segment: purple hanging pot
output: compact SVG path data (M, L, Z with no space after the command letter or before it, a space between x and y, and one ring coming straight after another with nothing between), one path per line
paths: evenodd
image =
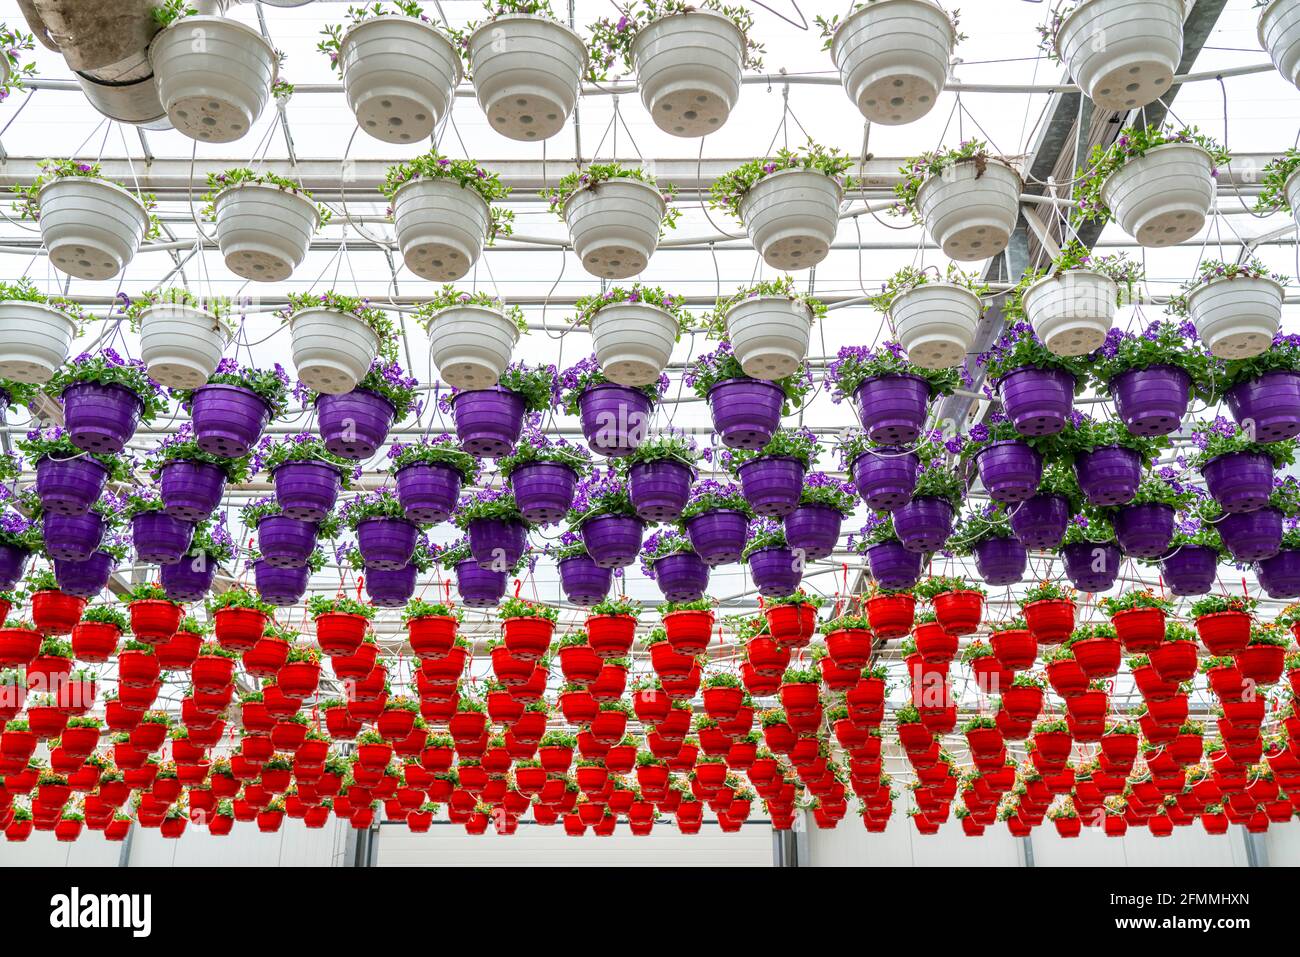
M181 602L190 602L202 600L209 593L217 568L216 563L208 560L206 556L187 557L178 563L161 567L161 583L169 600Z
M750 553L747 560L751 576L757 589L762 596L769 598L778 598L788 596L797 590L802 578L803 562L797 558L791 549L780 547L760 549Z
M538 525L552 524L563 519L573 503L578 477L576 472L569 466L556 462L538 461L519 466L511 472L509 483L520 511L526 521Z
M1239 426L1254 422L1256 439L1261 442L1275 442L1300 435L1300 373L1285 371L1266 372L1255 379L1235 385L1226 392L1225 398L1230 411Z
M64 515L56 513L43 516L43 536L46 552L50 558L78 562L86 562L99 547L105 534L105 523L101 514L91 511L81 515Z
M306 565L317 542L317 523L292 518L282 515L271 515L263 518L257 526L258 547L264 563L272 567L297 569Z
M586 389L579 397L578 401L582 431L592 452L610 457L626 456L642 444L648 433L651 416L651 400L645 393L635 388L609 383L603 383Z
M1027 548L1043 550L1054 550L1058 548L1067 528L1070 515L1069 501L1066 497L1058 495L1035 495L1014 506L1009 515L1011 528L1017 539Z
M513 568L520 559L527 546L527 527L523 522L501 519L481 518L470 521L467 528L470 551L474 559L480 566L505 572Z
M419 524L435 524L447 520L455 509L462 483L462 476L459 470L447 464L415 462L405 466L396 473L396 494L408 519Z
M11 590L23 577L27 561L30 556L30 551L11 544L0 544L0 591Z
M1002 586L1021 582L1027 567L1028 556L1026 548L1017 538L989 538L975 545L973 551L977 571L983 581L990 586Z
M1277 554L1280 549L1283 529L1283 519L1280 511L1270 505L1252 512L1226 514L1216 525L1225 546L1235 562L1244 564L1264 560Z
M1206 463L1201 471L1210 494L1226 513L1236 513L1253 511L1267 505L1273 488L1273 463L1270 455L1254 452L1234 452L1219 456Z
M709 581L709 568L697 554L687 551L664 556L653 562L652 574L665 600L671 602L690 602L702 600L707 590Z
M132 520L132 540L139 561L159 565L168 565L178 563L189 549L195 528L191 523L175 518L163 511L146 511L135 515Z
M254 564L254 574L255 584L260 597L270 604L283 607L293 605L300 601L307 591L311 570L305 565L298 567L275 566L262 559Z
M342 478L337 468L324 462L312 460L286 462L275 468L271 475L277 502L284 516L302 521L318 522L323 520L335 506L342 484Z
M1115 399L1117 412L1127 428L1135 435L1158 436L1174 432L1179 428L1188 408L1191 390L1191 378L1183 369L1173 366L1158 365L1142 369L1134 369L1121 373L1110 380L1110 390Z
M1073 407L1075 378L1064 370L1023 367L1006 374L998 381L998 391L1002 401L1003 409L1019 434L1035 436L1054 434L1062 430Z
M1016 440L1001 440L992 442L977 453L975 460L980 479L991 498L1005 504L1013 504L1024 500L1034 495L1041 481L1043 464L1041 455L1027 444Z
M853 482L864 502L872 509L890 511L910 501L915 490L919 469L919 457L914 453L892 448L864 452L851 463L851 473Z
M238 458L248 454L261 436L270 419L271 409L257 393L243 387L225 384L208 384L194 391L191 406L191 418L197 445L207 454L225 458Z
M739 562L747 540L747 517L739 511L720 509L695 515L684 523L685 531L695 551L709 567Z
M802 552L805 561L813 561L828 557L833 551L838 541L843 519L842 514L833 507L816 504L807 504L799 506L782 520L788 547L797 552Z
M47 455L38 460L35 467L36 475L35 489L44 512L72 515L84 514L98 499L107 481L108 471L100 462L86 454L75 458L57 459Z
M1162 560L1160 564L1165 583L1173 595L1181 597L1208 594L1216 581L1219 556L1216 550L1205 546L1184 544Z
M577 555L562 559L557 563L562 588L569 601L580 606L591 606L599 603L606 598L612 585L613 569L600 567L587 555Z
M730 448L760 449L768 443L779 426L785 395L781 387L772 381L743 378L725 380L716 384L709 390L707 398L715 430L724 445Z
M372 603L379 607L403 607L412 597L416 588L418 570L414 564L408 564L402 568L394 570L368 569L364 576L365 590Z
M919 497L893 511L894 529L900 541L907 550L922 553L935 551L942 547L952 533L954 518L954 510L950 503L942 499L933 497Z
M456 564L455 569L458 590L463 604L470 607L492 607L498 604L504 595L507 587L507 573L503 571L494 571L482 567L471 560Z
M744 497L757 515L779 518L788 514L796 508L800 498L806 469L801 461L786 457L764 457L747 461L736 470Z
M1062 552L1067 577L1076 589L1089 593L1099 593L1107 591L1112 587L1118 575L1121 559L1120 547L1110 543L1077 542L1064 546Z
M910 374L897 374L865 379L854 393L856 405L864 429L872 442L899 445L915 442L924 427L930 396L930 385L924 378Z
M91 382L79 382L67 386L61 393L64 410L64 423L71 442L80 449L100 453L120 453L136 431L143 406L141 399L129 388L117 384L102 385Z
M359 461L370 458L384 443L396 415L395 407L384 396L366 389L355 389L351 392L339 395L321 394L316 401L319 432L327 449L342 458Z
M630 565L637 557L641 547L644 531L644 521L634 517L622 515L601 515L583 522L580 531L584 546L592 560L601 567L616 568Z
M356 529L357 544L366 567L395 570L409 563L416 547L418 536L418 527L402 519L371 517L359 522Z
M1270 598L1278 599L1300 597L1300 549L1283 549L1275 555L1257 562L1255 569L1259 581Z
M905 589L915 586L921 575L923 557L921 553L910 551L897 541L888 541L869 546L866 554L871 577L884 589Z
M1130 502L1135 495L1141 479L1142 467L1142 456L1134 450L1120 446L1105 446L1077 454L1074 463L1074 471L1084 498L1092 505L1101 506L1121 505Z
M225 489L226 479L224 471L213 463L181 460L172 460L162 466L160 480L160 492L166 512L176 518L195 523L205 521L219 506Z
M1154 558L1168 553L1174 532L1175 511L1171 506L1156 503L1123 506L1116 510L1113 519L1114 528L1121 551L1128 556L1138 558Z
M451 401L457 436L466 452L480 458L499 458L510 454L521 435L525 411L525 405L523 397L509 390L497 386L489 389L458 392Z
M679 518L689 499L692 481L695 473L693 468L677 460L662 459L649 462L638 462L630 467L628 477L628 488L632 504L639 517L649 522L674 522Z
M101 550L93 553L86 561L73 561L62 559L55 559L53 563L55 576L60 590L75 597L90 599L98 595L106 586L116 566L116 559L109 553Z

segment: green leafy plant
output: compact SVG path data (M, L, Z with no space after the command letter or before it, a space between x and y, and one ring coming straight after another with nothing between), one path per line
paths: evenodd
M477 193L489 207L489 221L486 240L489 245L499 238L509 236L513 229L514 211L492 205L507 198L511 189L502 183L499 175L489 171L471 159L454 159L441 155L436 149L388 168L379 192L392 204L398 189L412 182L431 179L447 179L455 182L463 188Z

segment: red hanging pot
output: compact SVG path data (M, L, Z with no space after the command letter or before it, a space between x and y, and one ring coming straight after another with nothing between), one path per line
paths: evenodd
M1176 685L1189 680L1195 675L1198 663L1197 647L1194 641L1165 641L1150 650L1149 655L1150 664L1162 682Z
M816 622L816 610L810 603L772 605L766 606L765 615L771 636L777 643L786 648L797 648L808 644L815 632Z
M973 633L978 630L983 610L984 597L980 592L972 590L946 592L934 597L933 604L938 624L949 634L959 636Z
M596 654L603 659L621 658L627 656L631 648L635 636L636 618L630 615L590 615L586 621L589 645Z
M108 660L114 651L121 636L121 632L117 625L106 622L82 621L73 626L71 633L71 642L75 657L82 661L93 663L102 663Z
M886 640L906 636L913 627L916 598L909 594L878 595L867 600L865 604L868 618L872 631L876 637Z
M1025 670L1033 666L1037 653L1037 645L1032 633L1025 629L1011 629L992 633L990 643L995 655L1003 668L1012 671Z
M1075 642L1070 647L1079 666L1090 680L1115 676L1119 671L1122 648L1119 640L1103 637L1096 637Z
M1213 656L1227 656L1248 646L1250 635L1251 616L1245 612L1232 610L1204 615L1194 621L1198 636Z
M826 634L825 641L828 654L838 668L861 670L870 660L872 645L872 633L866 629L840 629Z
M257 609L237 607L220 608L214 613L213 620L214 635L217 641L222 647L233 651L242 652L252 648L264 633L268 617L265 613Z
M590 645L571 645L560 648L559 659L562 673L567 683L585 685L596 679L603 665L603 661Z
M458 624L456 618L449 616L428 616L411 619L408 623L408 637L414 654L420 659L441 658L449 653L455 642Z
M175 635L184 614L183 607L168 601L160 600L142 600L131 602L128 607L132 633L138 640L150 644L165 643Z
M33 623L38 631L45 635L68 635L79 621L87 603L86 599L69 595L53 590L35 592L30 598L30 607Z
M663 616L662 620L668 639L674 650L683 655L695 655L703 653L707 647L711 636L714 623L713 612L701 610L672 612Z
M369 622L364 616L357 614L331 612L315 617L317 643L323 652L332 658L350 656L356 654L363 644Z
M1075 605L1073 601L1062 599L1048 599L1028 603L1023 610L1028 629L1040 645L1058 644L1068 639L1075 626Z
M554 629L554 622L546 618L529 616L504 619L502 625L504 636L504 646L511 656L521 661L533 662L545 654L550 644Z
M1166 630L1166 617L1164 611L1158 608L1137 608L1117 612L1112 616L1111 621L1124 648L1129 654L1145 654L1151 652L1164 642Z
M926 663L934 664L950 662L956 654L958 647L958 638L956 634L947 631L937 622L927 622L916 626L913 632L917 652Z

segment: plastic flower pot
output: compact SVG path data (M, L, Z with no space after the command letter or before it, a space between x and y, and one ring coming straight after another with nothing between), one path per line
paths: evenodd
M975 545L973 550L977 572L985 583L992 586L1010 585L1022 581L1027 567L1028 556L1026 546L1015 538L989 538Z
M944 87L956 34L944 11L926 0L892 0L886 3L870 3L851 12L834 34L830 51L846 92L867 121L884 125L902 125L918 119L930 112Z
M85 561L99 548L105 533L105 520L97 513L92 511L81 515L67 515L56 513L45 516L43 520L43 536L46 552L51 558L73 561Z
M599 566L589 557L582 554L561 559L558 563L560 582L567 599L572 603L583 606L592 606L604 600L608 595L612 585L613 569Z
M1199 638L1213 656L1225 656L1244 649L1249 643L1251 619L1249 615L1243 612L1230 610L1201 616L1194 621Z
M413 565L408 565L396 570L368 569L364 577L366 592L372 603L379 607L401 607L413 596L417 581L418 569Z
M1255 568L1258 579L1270 598L1290 598L1300 596L1300 549L1283 549L1273 556L1259 561Z
M282 515L274 515L263 518L257 525L258 548L266 564L280 568L300 568L305 566L317 543L317 527L315 523L292 518Z
M315 204L303 194L270 184L240 183L221 190L214 199L217 242L227 268L242 278L262 282L272 282L286 280L304 260L312 237L319 225L320 217Z
M469 545L473 558L481 567L505 571L511 569L520 559L527 545L527 527L521 522L487 518L470 520L467 527Z
M324 462L316 461L288 461L275 468L271 473L276 499L284 516L302 521L319 522L335 507L342 482L338 469Z
M915 441L924 426L930 397L930 384L919 376L907 374L881 376L867 379L859 386L854 395L857 411L869 439L883 444L904 445Z
M709 579L709 568L695 552L677 552L654 560L652 574L665 600L672 602L691 602L701 600L707 591Z
M644 530L644 523L638 518L621 515L601 515L583 522L580 528L583 543L591 559L599 566L605 568L623 567L633 563L640 551Z
M226 484L226 476L220 467L212 463L180 460L171 460L162 465L160 477L160 493L166 513L181 520L197 523L209 517L220 504Z
M743 35L731 20L713 11L698 8L689 12L662 16L641 27L633 39L632 51L641 99L649 115L661 130L677 137L697 137L716 131L724 125L739 96L745 43Z
M129 388L116 384L102 385L92 382L77 382L66 387L61 394L64 407L65 427L72 443L85 451L103 453L120 453L135 433L143 406L141 399Z
M1036 436L1054 434L1062 430L1073 407L1075 380L1069 373L1058 369L1041 369L1033 367L1023 367L1006 374L997 383L1004 410L1019 434Z
M650 422L651 402L649 397L639 389L603 382L584 391L578 399L582 431L591 451L610 457L621 457L629 454L642 444L647 436Z
M187 558L178 563L161 567L161 583L168 598L174 601L189 602L202 600L209 593L217 568L216 563L200 558L191 559Z
M972 350L982 311L982 301L967 288L953 284L930 282L905 291L896 298L889 309L889 315L899 342L907 352L909 361L924 368L936 369L951 368L961 365Z
M1089 98L1105 111L1128 111L1154 101L1169 88L1182 55L1184 9L1176 0L1096 0L1071 10L1061 22L1057 38L1057 49L1070 74Z
M1130 159L1108 176L1101 186L1101 199L1122 229L1142 246L1160 248L1189 239L1197 234L1205 223L1214 195L1213 162L1208 152L1199 145L1188 142L1176 142L1157 146L1141 156ZM1175 0L1161 0L1173 5Z
M853 483L865 503L872 509L891 511L910 501L915 490L919 469L919 459L915 453L901 449L892 449L868 450L855 458L850 467Z
M383 444L393 423L396 413L394 406L384 396L366 389L356 389L340 395L321 394L316 401L319 431L327 450L343 458L358 461L370 458Z
M866 554L871 575L882 588L891 589L903 589L913 587L920 578L924 556L919 552L909 551L898 541L889 541L876 544L869 547Z
M1054 549L1058 547L1067 528L1070 515L1069 501L1062 495L1035 495L1017 504L1010 512L1010 524L1014 535L1026 548L1041 549Z
M96 551L84 560L69 560L55 558L53 563L55 575L61 590L70 595L89 599L99 594L106 586L116 566L116 559L106 551Z
M690 466L675 460L658 460L650 462L639 462L632 465L628 473L628 490L632 504L638 516L649 522L674 522L679 518L689 499L694 471Z
M42 303L19 300L0 301L0 340L4 345L0 350L0 377L23 383L40 384L47 382L68 357L78 327L65 312Z
M442 282L454 281L467 274L480 257L489 230L491 213L488 204L477 191L449 178L430 177L410 180L395 191L392 202L396 239L406 266L421 278ZM475 348L458 335L453 337L470 347L466 350L456 349L458 356L445 355L436 321L431 333L434 363L449 384L459 388L484 387L483 377L488 371L482 360L491 356L490 363L499 370L504 368L515 339L503 326L493 331L490 343L485 339ZM500 345L505 342L505 362L501 361ZM469 315L458 310L458 318Z
M10 544L0 543L0 591L11 590L16 583L22 578L30 552L26 550Z
M364 321L354 314L325 306L300 309L294 312L289 321L293 363L302 384L319 393L337 395L351 392L369 370L378 353L380 345L377 333Z
M1226 392L1225 399L1231 413L1238 425L1244 426L1253 423L1257 440L1263 442L1274 442L1300 435L1300 373L1285 371L1274 371L1235 385Z
M1227 549L1237 563L1249 563L1272 557L1280 550L1283 525L1282 513L1270 505L1252 512L1226 514L1216 526Z
M189 549L193 537L194 527L191 523L175 518L160 510L138 513L132 520L132 540L138 559L143 562L161 565L175 564L180 561Z
M724 445L731 448L759 449L766 445L779 426L784 398L783 390L773 382L761 379L730 379L718 383L709 390L707 399L715 430Z
M825 258L835 237L843 191L838 181L816 169L787 168L763 176L746 191L740 200L739 213L752 245L766 263L774 268L787 271L812 268Z
M527 522L538 525L551 524L563 519L573 502L578 476L572 468L561 463L541 461L526 464L516 468L509 477L510 486L521 513Z
M802 578L803 562L798 559L791 549L776 547L756 550L749 555L747 561L754 583L760 594L769 598L783 597L791 594L797 589Z
M196 442L201 449L209 454L225 458L236 458L246 455L257 442L270 419L270 408L254 391L237 386L222 384L204 385L194 392L191 410Z
M1272 62L1285 79L1294 85L1300 85L1300 11L1284 0L1280 0L1265 5L1260 12L1257 28L1257 34L1261 47L1268 51Z
M44 512L72 515L84 514L98 499L107 481L107 469L95 459L85 455L80 455L74 458L57 459L47 455L37 461L35 489Z
M1080 542L1063 546L1062 551L1066 576L1075 588L1088 593L1099 593L1108 591L1113 585L1118 574L1121 560L1121 552L1117 545L1106 543Z
M685 530L695 552L711 567L739 561L747 540L747 516L737 511L720 509L695 515L684 523Z
M132 261L149 227L149 214L137 196L117 184L90 177L57 177L40 187L37 199L41 237L48 251L50 263L63 272L80 279L104 280L117 275Z
M1206 463L1202 470L1208 492L1226 513L1236 513L1253 511L1267 505L1273 486L1273 460L1265 453L1235 452L1219 456Z
M562 213L578 258L587 273L606 279L617 280L635 276L645 269L657 246L661 224L667 207L657 185L628 177L615 177L574 191L564 203Z
M418 536L418 527L409 522L401 519L374 517L362 520L358 525L356 531L357 544L366 567L393 570L400 569L409 563L416 547Z
M254 563L254 581L260 597L270 604L283 607L293 605L300 601L306 592L311 572L305 564L299 567L273 566L265 560L260 560Z
M396 473L396 494L408 519L419 524L434 524L447 520L455 509L462 483L461 472L446 464L414 462L405 466Z
M129 606L131 631L140 640L154 645L170 641L176 634L178 627L183 617L184 609L180 606L167 601L151 599L131 602ZM198 647L197 643L194 649L197 653Z
M808 352L813 316L810 308L805 302L784 296L754 296L741 299L728 308L724 317L726 332L744 374L758 379L775 380L795 374ZM778 179L792 171L786 170L765 179ZM811 181L816 186L827 177L816 174L820 179Z
M667 310L646 302L612 302L591 316L590 325L596 355L601 371L611 382L632 387L646 386L655 382L666 367L679 334L679 321Z
M1168 552L1174 531L1175 512L1171 506L1157 503L1124 506L1116 510L1113 517L1114 528L1119 545L1125 555L1138 558L1155 558Z
M918 497L892 511L895 531L904 548L919 553L932 552L942 547L952 533L954 517L954 511L950 503L942 499L931 497Z
M1142 470L1142 459L1138 452L1122 446L1103 446L1088 452L1080 452L1074 460L1074 471L1084 497L1091 504L1101 506L1122 505L1132 500L1140 483Z
M1222 277L1197 286L1187 295L1187 309L1199 337L1213 357L1225 359L1240 359L1257 355L1269 348L1280 326L1284 287L1268 276L1255 277L1239 276L1234 278Z
M1183 544L1159 563L1165 582L1174 596L1194 596L1208 593L1215 583L1219 557L1217 552L1210 547Z
M460 392L453 397L452 406L457 436L466 452L480 458L497 458L510 454L522 431L525 407L523 397L499 386L489 389Z
M771 517L783 517L793 511L798 505L806 470L802 462L792 458L780 457L764 457L747 461L736 470L744 497L756 514Z
M1153 366L1143 369L1131 369L1112 378L1110 385L1119 416L1129 431L1137 435L1150 436L1166 435L1178 430L1187 411L1190 400L1191 380L1187 373L1180 368L1171 366Z
M1085 356L1101 347L1112 325L1118 297L1117 284L1110 277L1083 269L1068 269L1039 279L1026 289L1023 298L1025 312L1038 339L1053 353L1060 356Z
M925 180L916 196L915 207L932 239L950 258L960 261L986 260L1005 249L1019 214L1019 197L1022 191L1022 182L1018 173L1003 161L990 157L984 164L971 159L957 161Z
M537 143L558 133L577 104L580 79L588 64L585 42L572 28L547 17L512 13L484 23L467 38L467 49L475 94L491 128L510 139Z
M1041 481L1043 464L1042 457L1036 450L1022 442L1014 440L1000 440L992 442L977 453L975 460L980 479L991 498L1005 504L1013 504L1033 497Z
M204 385L214 372L231 337L230 329L212 314L202 309L180 303L161 302L146 307L139 316L141 357L151 378L164 387L175 389L196 389Z
M838 542L843 518L837 509L823 505L810 504L799 506L792 512L784 517L783 522L787 543L791 549L803 555L805 561L819 560L830 555Z
M1048 599L1029 603L1022 608L1028 629L1040 645L1058 644L1066 640L1075 628L1075 606L1072 601L1060 599Z

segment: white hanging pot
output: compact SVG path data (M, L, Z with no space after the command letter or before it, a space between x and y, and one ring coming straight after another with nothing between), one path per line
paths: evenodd
M1084 92L1103 110L1128 111L1153 102L1169 89L1182 56L1183 42L1184 0L1086 0L1064 18L1057 35L1057 49L1070 75Z
M1022 184L1019 174L1003 161L990 157L982 164L974 159L961 160L946 167L923 183L916 197L916 207L931 238L949 258L959 261L975 261L988 259L1005 249L1019 215L1019 200Z
M482 24L469 37L469 57L475 93L492 129L514 140L534 142L544 140L559 132L576 105L581 77L589 61L584 41L573 29L550 18L513 13Z
M678 320L663 308L646 303L621 302L605 306L592 315L591 328L597 360L603 374L616 384L638 387L654 383L667 365L680 332Z
M1296 86L1300 86L1300 5L1292 0L1274 0L1260 12L1257 31L1260 44L1269 54L1272 61L1283 77Z
M163 106L174 127L189 138L205 142L222 143L240 139L247 133L269 103L278 68L278 55L269 42L257 31L241 22L218 16L192 16L179 19L155 35L148 52Z
M368 371L378 352L379 340L373 329L355 315L327 308L311 308L294 313L289 320L292 343L292 358L299 379L311 390L325 394L342 394L352 391Z
M406 266L420 278L445 282L453 281L466 275L481 254L490 226L490 207L479 193L445 177L412 180L395 191L392 203L397 241Z
M270 185L247 183L229 187L216 195L214 203L217 241L227 268L242 278L268 282L286 280L305 258L312 237L321 222L317 206L304 195Z
M874 0L847 17L834 34L830 54L839 71L844 89L866 119L884 125L900 125L922 118L932 109L944 87L956 37L949 16L931 0Z
M140 317L141 356L151 377L164 387L186 390L194 389L204 385L215 370L230 339L230 330L209 312L189 305L170 303L159 303L142 310Z
M751 242L768 265L787 271L810 268L825 259L836 232L842 189L838 181L818 171L805 169L785 169L765 176L746 192L740 203L739 212Z
M898 342L907 352L909 361L923 368L932 369L952 368L960 365L972 349L982 309L980 298L964 287L946 283L927 283L908 290L896 297L889 310L890 319Z
M632 43L632 55L642 102L656 125L665 132L680 137L699 137L718 130L725 124L739 96L746 39L733 21L719 13L702 8L688 13L663 16L639 29Z
M598 182L573 192L564 204L563 215L577 254L585 270L592 275L609 279L629 278L643 271L656 248L666 204L656 186L631 177L620 177Z
M360 129L379 140L391 143L413 143L429 137L437 123L446 115L463 72L461 59L450 39L429 23L407 16L383 15L366 19L348 29L341 37L339 51L345 95Z
M69 316L60 310L42 303L20 300L0 301L0 378L25 383L42 384L48 381L69 356L72 342L77 332L77 325Z
M803 301L780 296L759 296L740 300L728 309L724 317L727 334L735 355L747 376L768 380L781 379L794 373L807 354L813 317L811 310Z
M113 183L85 177L64 177L47 182L38 192L39 224L43 241L56 268L78 279L103 280L116 276L131 261L138 250L149 227L149 214L142 202L127 190Z
M432 359L442 381L455 388L465 390L480 390L494 387L507 366L520 335L519 327L497 310L479 305L460 305L448 307L434 314L428 327Z
M1280 326L1284 288L1270 277L1225 277L1208 282L1193 289L1187 296L1188 312L1199 336L1213 356L1223 359L1241 359L1257 355L1269 348Z
M1101 198L1124 231L1144 247L1161 247L1175 244L1196 235L1205 223L1214 195L1211 157L1202 147L1190 143L1172 143L1156 147L1142 156L1134 158L1112 173L1102 185Z
M1100 348L1112 326L1117 305L1118 287L1110 277L1086 270L1068 270L1039 279L1025 290L1022 300L1026 315L1040 341L1053 353L1060 356L1076 356L1088 354Z

